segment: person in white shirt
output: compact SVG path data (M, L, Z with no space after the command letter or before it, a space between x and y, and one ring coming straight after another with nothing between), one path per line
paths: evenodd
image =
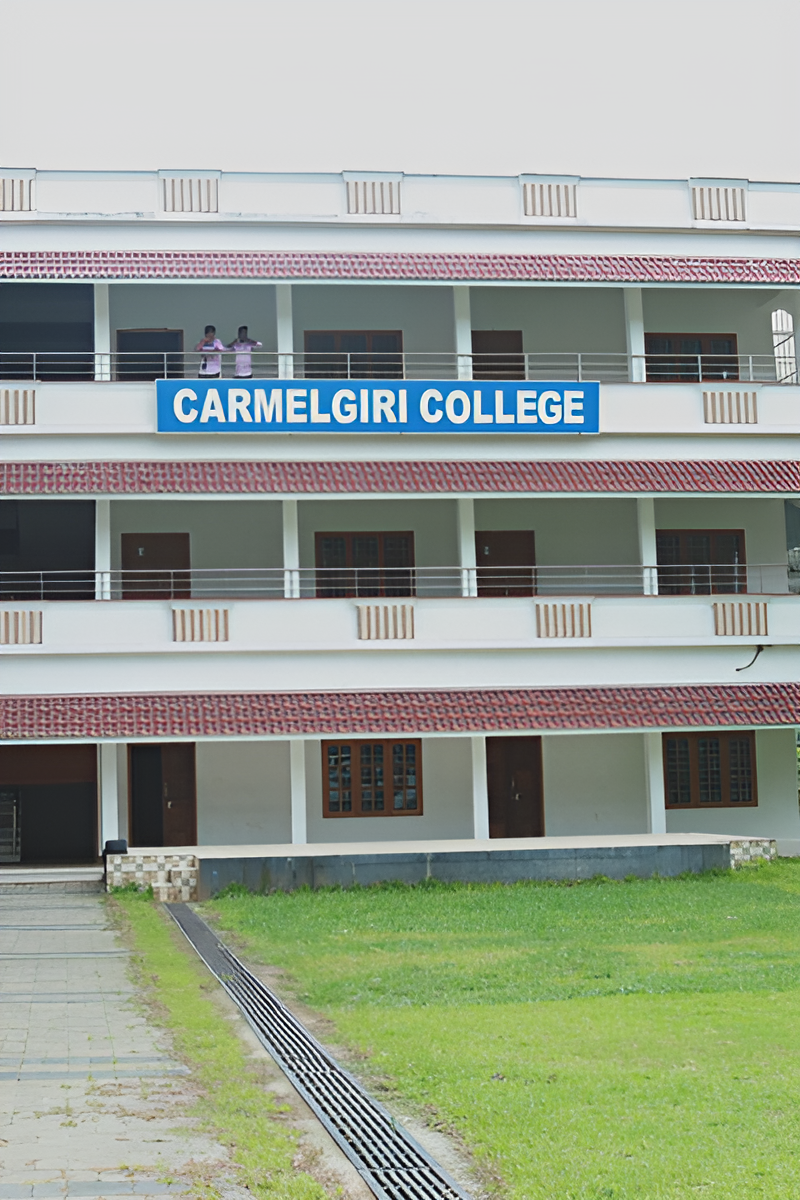
M234 373L236 378L252 378L252 350L263 346L260 341L249 338L247 326L241 326L238 330L237 337L227 348L236 352Z
M219 378L221 374L221 355L217 354L204 354L201 360L198 373L198 378ZM216 335L216 328L212 325L206 325L203 339L196 345L195 350L199 352L212 350L217 351L224 351L227 347Z

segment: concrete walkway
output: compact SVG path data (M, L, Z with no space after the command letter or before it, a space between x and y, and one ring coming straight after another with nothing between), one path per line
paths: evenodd
M198 1133L184 1113L194 1094L185 1068L166 1054L164 1039L134 1004L125 948L107 922L103 902L96 896L29 892L18 895L0 895L0 1200L67 1197L72 1200L135 1196L140 1200L189 1191L193 1179L226 1176L226 1150Z

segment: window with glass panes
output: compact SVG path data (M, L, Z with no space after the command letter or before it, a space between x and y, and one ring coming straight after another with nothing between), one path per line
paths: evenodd
M672 333L646 333L645 338L646 370L648 382L673 382L735 380L739 378L738 340L736 334Z
M403 378L403 342L402 331L368 331L362 330L330 331L305 331L304 373L306 378Z
M316 582L317 595L324 597L401 597L414 595L414 532L322 532L315 535Z
M721 732L704 731L696 733L668 734L663 736L665 799L666 809L726 807L738 808L757 805L755 749L755 734L751 731Z
M656 543L659 593L663 595L696 594L722 594L743 593L747 591L747 577L745 553L745 535L743 530L656 530Z
M331 741L322 743L323 771L323 816L331 817L422 815L421 742L414 739Z

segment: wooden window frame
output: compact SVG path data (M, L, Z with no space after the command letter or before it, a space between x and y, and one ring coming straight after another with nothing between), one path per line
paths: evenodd
M321 747L323 804L323 817L333 819L403 817L423 816L422 741L416 738L395 738L355 739L343 738L324 740ZM415 808L394 808L392 794L393 788L391 767L394 746L415 747L416 761L416 780L415 787L417 804ZM385 786L384 809L363 809L363 796L361 747L382 747L383 763L389 765ZM329 748L350 747L352 800L350 811L331 809L331 784L328 753Z
M415 571L415 545L414 532L407 530L325 531L315 533L315 571L318 572L316 586L316 597L388 598L402 598L412 596L416 594ZM378 565L374 567L357 567L353 565L352 539L359 537L378 539ZM384 539L388 537L404 537L409 539L410 551L410 561L407 566L395 567L385 565ZM346 564L342 567L324 568L321 562L321 541L326 538L344 538L346 542ZM402 573L408 573L408 586L404 587ZM393 587L391 572L396 572L397 576ZM332 572L342 572L338 577Z
M686 332L645 332L645 352L647 382L676 382L739 381L739 369L738 335L730 333ZM661 354L650 349L650 339L660 339L678 341L689 339L709 344L716 339L726 339L732 341L733 347L731 354L716 355L710 350L701 349L699 354L675 352Z
M699 731L662 734L665 799L665 811L674 811L753 808L758 806L757 768L755 730L718 730L711 729ZM720 739L720 787L722 799L719 803L700 802L699 742L711 739ZM670 783L669 779L668 746L670 741L687 741L689 753L689 785L690 799L688 803L673 804L669 802ZM732 740L747 740L750 746L752 800L747 801L732 801L730 783L730 744Z
M747 593L747 576L746 537L744 529L731 529L681 528L679 529L656 529L656 548L659 537L672 536L683 538L694 536L707 536L712 539L718 536L735 536L739 538L740 548L740 560L738 564L724 563L694 564L687 561L676 564L658 563L658 552L656 552L659 592L666 594L701 595L742 595ZM677 577L680 581L680 567L709 566L709 583L707 591L693 591L688 583L676 585L682 590L668 593L670 568L675 567L678 572ZM723 576L727 568L731 572L741 572L741 579L736 580L737 585L731 589L722 588L714 581L714 571Z
M356 329L315 329L304 331L304 377L309 378L389 378L403 379L404 375L404 358L403 331L395 329L374 330ZM365 351L345 351L338 349L327 351L313 351L309 349L309 339L313 336L331 336L337 341L344 336L364 336L368 346ZM398 339L398 351L375 351L371 342L375 336L392 336ZM374 355L379 355L376 363ZM348 353L350 356L348 372Z

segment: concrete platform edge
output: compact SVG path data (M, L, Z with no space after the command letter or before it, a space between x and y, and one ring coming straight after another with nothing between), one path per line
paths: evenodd
M197 865L197 900L209 899L230 883L240 884L255 892L338 886L345 887L391 881L413 884L429 879L463 883L516 882L524 880L557 881L588 879L601 874L610 878L665 876L732 867L731 844L723 843L700 845L669 845L517 850L396 853L319 856L216 858L201 859Z

